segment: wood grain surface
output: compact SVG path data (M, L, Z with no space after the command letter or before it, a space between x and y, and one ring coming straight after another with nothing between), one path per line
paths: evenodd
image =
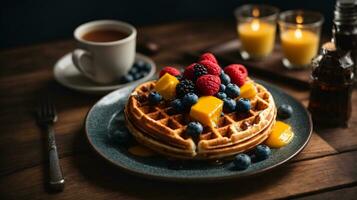
M268 173L252 178L216 184L195 184L167 183L149 180L126 174L105 161L92 151L86 140L83 125L86 113L101 96L85 95L68 89L55 82L53 75L53 66L57 59L75 48L76 44L72 39L10 49L0 50L0 123L0 199L160 199L274 199L278 198L319 199L356 199L357 183L357 91L353 92L353 112L349 129L337 128L333 129L315 130L307 147L294 159L285 165ZM162 50L152 58L160 68L166 65L184 66L192 62L192 58L187 57L187 52L198 52L218 44L233 40L236 36L234 22L211 21L179 22L138 28L138 39L139 43L149 39L159 44ZM46 142L45 137L36 124L34 116L34 109L38 99L42 94L50 94L55 100L59 115L59 119L55 126L57 143L60 159L66 179L65 192L55 194L48 191L45 183L47 178L45 156ZM252 72L250 75L274 83L307 106L309 91L288 81L282 81L266 75Z

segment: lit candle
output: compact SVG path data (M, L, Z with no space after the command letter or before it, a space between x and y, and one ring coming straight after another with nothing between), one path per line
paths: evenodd
M318 49L319 41L319 37L318 33L311 31L305 26L303 25L303 21L304 21L302 16L298 15L295 20L296 20L296 25L293 29L289 28L282 30L281 35L281 40L282 48L284 55L285 59L289 61L289 65L302 67L307 66L311 63L312 58L316 56Z
M252 20L244 23L239 24L237 27L239 36L242 46L242 50L246 51L251 57L258 58L265 57L271 53L273 49L274 45L276 28L275 24L272 24L259 19L260 11L255 7L252 12L253 18Z

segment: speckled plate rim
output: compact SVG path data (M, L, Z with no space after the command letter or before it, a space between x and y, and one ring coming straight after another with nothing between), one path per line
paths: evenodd
M96 94L104 94L104 93L123 88L127 87L131 85L135 85L149 80L153 77L156 71L156 65L154 61L150 58L140 53L136 52L135 58L136 62L138 60L143 60L151 65L151 68L149 73L144 77L138 80L134 81L130 83L123 84L103 85L97 84L99 85L93 86L85 86L77 85L73 83L68 81L63 75L59 75L62 73L60 68L64 68L64 65L69 65L64 62L72 62L70 58L72 53L68 53L63 56L59 59L57 60L53 68L53 72L55 80L62 85L70 89L81 92L85 93ZM92 81L88 79L88 83ZM70 61L66 60L70 59Z
M208 182L227 181L232 180L252 177L260 175L277 168L282 166L285 163L289 161L300 153L306 146L310 140L312 135L313 129L313 125L311 116L309 112L300 101L296 100L295 98L283 91L279 87L261 80L253 79L257 82L265 86L269 86L279 92L283 95L287 96L297 103L303 110L307 116L309 125L308 127L309 131L308 135L302 145L293 153L288 157L274 164L264 168L248 173L222 176L222 175L215 176L211 176L199 177L201 176L182 177L163 175L163 176L146 173L139 171L135 171L132 169L120 164L100 151L100 149L96 147L89 136L88 123L88 117L93 111L94 106L108 96L120 90L127 90L131 91L135 88L135 84L128 87L119 89L112 92L103 97L95 103L86 115L84 124L85 128L86 137L90 145L94 151L107 161L113 165L121 169L129 174L150 179L162 181L188 182Z

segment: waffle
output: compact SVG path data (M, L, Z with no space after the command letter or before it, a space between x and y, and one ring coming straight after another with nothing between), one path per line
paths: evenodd
M233 112L220 117L216 127L204 127L203 132L196 142L184 132L189 121L189 117L187 113L184 114L175 112L167 103L163 102L155 106L149 105L147 98L149 93L154 89L155 81L150 81L140 85L133 91L125 108L125 114L127 126L138 142L161 154L174 158L185 159L217 159L230 157L238 153L248 151L264 141L268 137L275 122L276 112L275 104L272 95L260 84L254 83L258 93L251 101L251 110L246 113L239 113Z

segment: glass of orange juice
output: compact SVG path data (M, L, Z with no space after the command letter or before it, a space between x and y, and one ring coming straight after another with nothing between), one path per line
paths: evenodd
M284 56L282 61L285 67L292 69L300 69L309 67L312 59L317 55L319 47L320 35L321 27L324 20L323 16L318 12L298 10L292 10L283 12L279 15L279 19L280 37L282 49Z
M234 13L237 20L237 26L236 26L239 38L241 43L240 52L243 59L262 59L268 56L272 51L274 47L275 42L276 26L277 17L279 12L279 9L275 7L267 5L258 5L248 4L237 8Z

